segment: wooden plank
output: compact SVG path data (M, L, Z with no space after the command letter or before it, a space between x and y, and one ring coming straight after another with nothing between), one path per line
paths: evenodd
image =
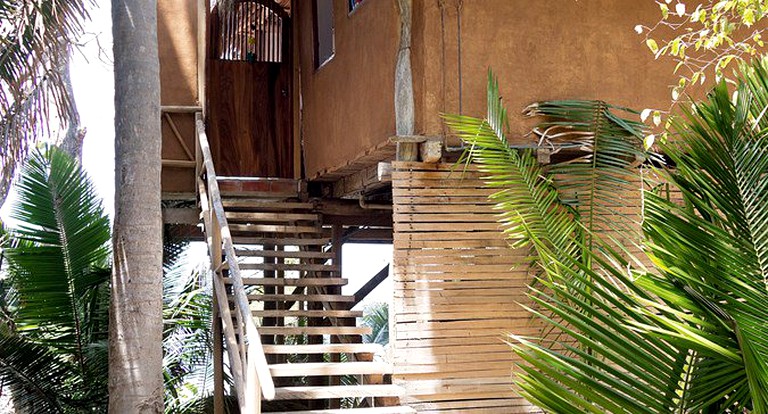
M412 408L404 406L394 406L392 407L355 408L351 409L323 409L299 411L275 412L271 414L414 414L417 412Z
M241 224L230 224L229 227L232 231L258 233L286 233L295 234L299 233L310 234L322 234L322 229L318 227L312 226L277 225Z
M226 216L230 222L240 222L244 221L255 222L283 222L306 221L315 221L319 220L319 216L316 214L288 213L275 213L253 212L247 212L227 211Z
M300 345L264 345L265 353L270 354L300 354L298 355L313 354L344 353L349 353L353 354L360 353L376 354L383 351L384 348L379 344L361 343L341 343L337 344L322 344Z
M456 213L451 213L429 214L425 213L399 214L394 214L393 219L395 223L412 223L427 222L438 223L447 222L451 223L456 222L462 222L495 223L498 216L497 212L487 210L482 212L474 212L470 214L466 212Z
M339 267L334 265L316 264L305 264L301 263L293 264L276 263L278 264L264 263L241 263L239 267L243 270L257 270L280 271L296 271L319 272L339 272Z
M244 198L224 198L222 201L223 206L228 209L232 208L245 209L253 211L278 210L284 211L299 210L311 210L315 207L313 203L305 203L292 201L288 202L282 202L266 201L262 198Z
M330 237L298 238L283 238L261 237L252 237L235 235L233 238L236 245L263 245L286 246L324 246L330 243Z
M294 387L284 387L276 388L275 400L280 400L303 399L316 399L349 398L384 397L398 397L403 396L405 391L403 388L393 385L342 385L338 386L316 386Z
M252 315L259 317L299 317L322 318L358 318L363 316L363 311L333 310L253 310Z
M343 286L348 283L348 279L338 278L252 278L244 277L242 282L246 285L278 286Z
M260 257L283 258L309 258L330 259L334 257L333 252L309 251L287 251L283 250L279 251L273 250L263 250L236 248L236 254L240 257Z
M364 326L360 327L352 326L342 326L312 327L300 326L296 327L284 326L275 327L269 326L261 326L259 329L260 334L265 335L275 335L279 336L296 335L360 335L369 334L373 331L370 327Z
M313 302L354 302L354 296L332 295L324 295L320 294L316 295L303 295L281 294L270 294L266 295L258 294L252 294L247 296L250 301L290 301Z
M312 376L343 375L359 375L392 374L392 367L388 364L377 362L345 362L343 363L296 363L274 364L269 366L271 372L273 377Z

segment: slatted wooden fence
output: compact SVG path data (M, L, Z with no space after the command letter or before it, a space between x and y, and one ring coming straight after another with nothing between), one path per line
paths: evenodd
M395 369L394 381L406 388L405 402L422 413L524 413L536 411L512 391L513 354L504 340L506 332L535 336L540 331L519 303L526 301L525 288L530 278L525 265L521 265L523 254L509 249L496 221L496 212L487 198L492 191L485 188L477 170L471 166L465 171L450 164L431 164L396 162L393 166L394 226L394 291L392 340Z

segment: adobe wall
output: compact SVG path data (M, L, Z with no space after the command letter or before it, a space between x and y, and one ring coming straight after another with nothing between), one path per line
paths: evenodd
M339 165L365 150L385 141L395 132L394 101L394 73L399 35L399 16L396 1L367 0L352 13L348 13L348 2L344 0L334 0L335 56L319 69L315 69L312 1L295 1L295 17L299 23L302 101L303 110L302 115L305 164L307 177L312 178L322 171Z
M485 112L488 67L492 68L500 82L500 88L510 114L511 129L519 136L529 131L519 112L533 101L557 99L599 99L640 110L647 107L666 109L670 103L670 91L668 87L675 79L672 74L673 64L668 61L655 61L644 43L644 38L633 31L636 24L652 24L660 18L659 6L653 1L625 0L541 0L536 1L484 0L414 0L413 64L415 84L417 133L428 135L442 135L445 131L438 113L445 112L482 116ZM461 36L459 36L459 8L461 16ZM461 71L459 67L459 46L461 50Z
M168 106L199 106L198 75L198 37L197 12L198 1L188 0L159 0L157 5L158 9L158 50L160 63L161 105ZM162 192L167 193L195 193L193 169L164 166L162 174ZM169 122L163 118L162 127L163 143L162 156L164 160L189 160L188 155L178 141ZM193 156L195 145L194 114L170 114L176 128Z

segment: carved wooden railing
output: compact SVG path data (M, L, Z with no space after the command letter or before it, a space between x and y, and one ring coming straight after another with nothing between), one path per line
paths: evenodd
M230 368L241 413L261 413L261 396L268 400L273 399L275 394L274 384L269 370L258 330L251 313L231 235L225 214L202 116L199 112L196 116L196 128L199 145L201 163L198 168L197 180L200 202L213 273L214 298L221 321L229 359ZM226 270L231 283L232 295L227 295L224 272ZM229 299L234 300L235 308L230 310Z

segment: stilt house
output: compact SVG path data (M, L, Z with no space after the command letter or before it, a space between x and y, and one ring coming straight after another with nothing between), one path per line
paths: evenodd
M519 253L507 249L480 176L471 165L464 173L451 171L462 147L442 122L440 113L484 114L487 71L491 67L498 76L508 109L514 114L533 101L570 98L598 99L633 108L667 107L672 68L652 58L633 26L659 20L658 5L648 0L158 0L158 19L162 93L164 218L167 236L206 240L210 252L215 293L216 413L231 399L245 413L276 412L309 413L511 413L536 412L513 391L514 356L504 341L505 333L536 334L538 330L521 307L528 278ZM388 294L391 333L386 359L378 358L382 346L362 343L361 336L371 329L360 324L361 312L352 308L387 277L394 287ZM391 264L376 274L342 274L343 243L392 243ZM529 121L513 114L510 125L519 143L529 142ZM366 280L355 293L344 288L350 279ZM232 386L223 386L224 364L231 373Z

